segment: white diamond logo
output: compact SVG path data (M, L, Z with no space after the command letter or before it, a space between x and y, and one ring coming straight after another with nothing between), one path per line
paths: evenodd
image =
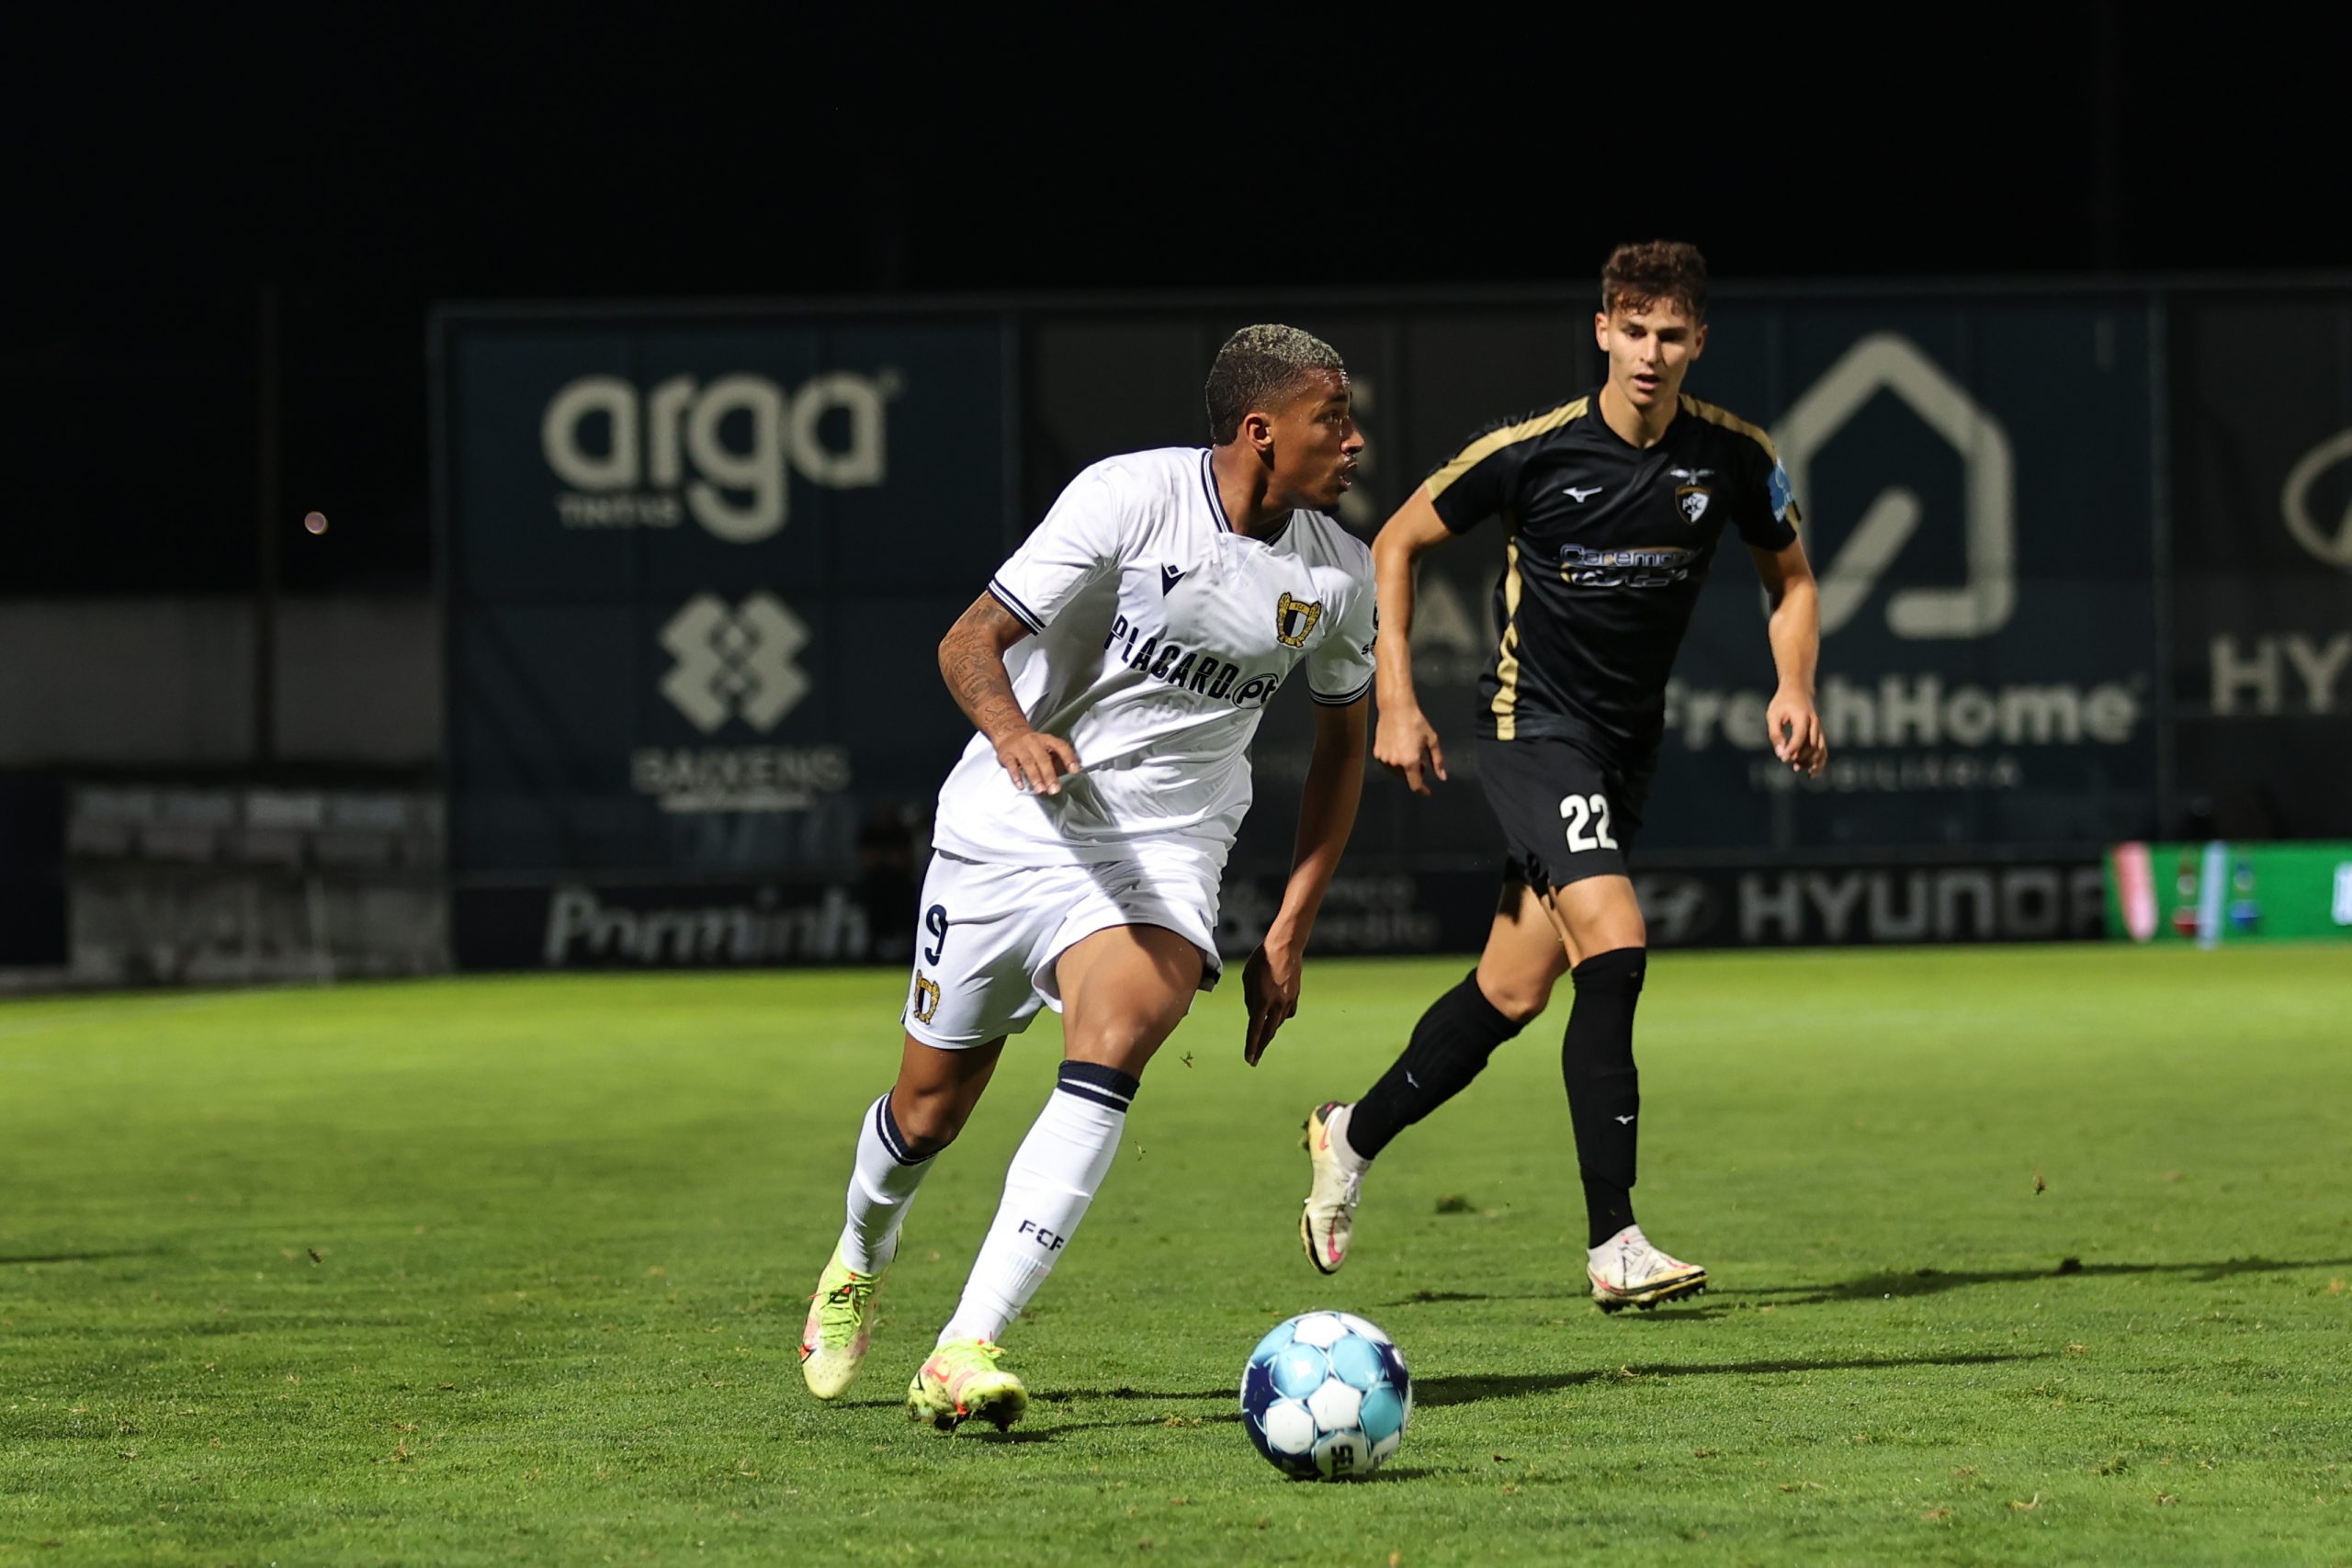
M811 683L793 658L810 640L807 627L786 606L767 592L758 592L733 610L714 594L695 595L662 627L658 639L677 662L659 684L662 694L704 734L713 733L736 716L760 732L772 730L806 695Z

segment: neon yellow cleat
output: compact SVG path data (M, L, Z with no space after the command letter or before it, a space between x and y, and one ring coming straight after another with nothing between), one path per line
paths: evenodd
M881 1277L880 1273L860 1273L847 1268L837 1249L821 1275L806 1320L800 1351L801 1371L808 1389L820 1399L831 1400L845 1391L858 1371L869 1348L871 1304Z
M954 1431L965 1419L977 1418L990 1422L1003 1432L1025 1413L1029 1398L1020 1379L997 1366L1001 1350L995 1343L965 1338L936 1347L910 1384L907 1408L910 1420L927 1423L943 1431Z

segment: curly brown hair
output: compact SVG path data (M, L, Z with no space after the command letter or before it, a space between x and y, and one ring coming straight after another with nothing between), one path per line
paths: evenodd
M1706 263L1696 246L1683 242L1660 240L1621 245L1609 255L1601 276L1601 306L1605 314L1622 310L1640 310L1662 300L1680 305L1695 323L1705 319L1708 281Z

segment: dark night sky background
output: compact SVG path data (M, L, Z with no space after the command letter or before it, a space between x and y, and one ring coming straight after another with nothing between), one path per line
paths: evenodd
M421 592L427 582L425 312L440 300L1586 283L1614 242L1666 234L1699 242L1723 287L1776 279L2315 270L2346 266L2346 122L2340 107L2345 35L2164 24L2110 6L1838 13L1571 10L1488 34L1465 9L1295 13L1102 11L1060 28L748 19L714 10L447 13L322 7L277 22L120 7L16 19L1 83L14 260L5 350L18 513L0 594L243 590L254 560L256 321L264 285L278 291L283 368L285 570L288 588ZM299 524L315 505L335 525L316 541Z

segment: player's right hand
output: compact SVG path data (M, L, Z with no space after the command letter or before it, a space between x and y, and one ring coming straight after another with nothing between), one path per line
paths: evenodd
M1424 770L1439 783L1449 780L1438 736L1418 706L1408 708L1381 710L1374 749L1375 760L1400 776L1414 793L1428 796L1431 792L1424 777Z
M1062 738L1030 729L997 743L997 755L1015 788L1024 793L1058 795L1063 776L1081 771L1072 745Z

